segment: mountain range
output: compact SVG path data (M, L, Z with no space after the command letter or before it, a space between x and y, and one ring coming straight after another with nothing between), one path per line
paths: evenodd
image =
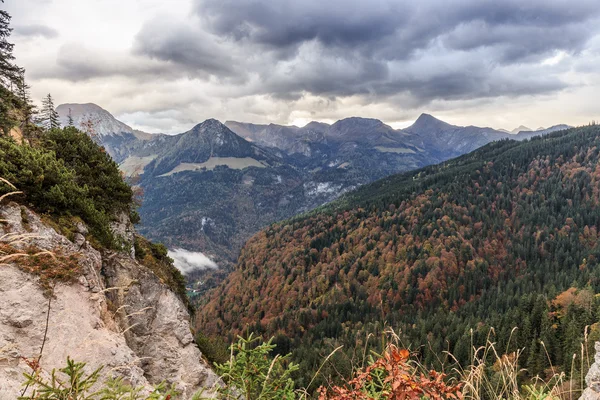
M251 236L270 223L288 218L327 203L352 189L390 175L437 163L471 151L492 141L507 139L519 140L566 128L561 125L540 131L511 134L489 128L453 126L424 113L409 128L397 130L376 119L352 117L329 124L312 122L303 127L255 124L231 121L223 124L212 118L179 135L149 134L136 130L117 120L109 112L94 104L62 104L57 109L63 125L68 124L70 114L74 125L92 135L116 161L125 175L144 191L143 202L139 210L142 223L139 230L151 239L163 241L170 248L179 247L204 253L223 267L215 273L222 279L232 267L243 245Z

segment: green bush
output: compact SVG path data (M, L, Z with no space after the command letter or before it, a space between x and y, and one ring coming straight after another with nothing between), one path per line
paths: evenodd
M271 344L272 339L265 343L260 341L260 337L255 337L251 335L246 339L239 337L238 342L231 345L231 353L230 360L223 364L216 364L217 371L228 385L218 389L218 399L229 400L244 398L248 400L292 400L297 398L294 382L291 377L292 373L298 369L297 365L289 361L290 355L270 357L275 345Z
M146 396L141 394L143 387L132 387L126 384L119 378L110 378L99 390L93 390L100 377L101 367L88 374L84 370L86 364L76 362L67 357L67 366L57 371L52 371L50 380L45 380L37 370L29 374L25 374L25 393L17 399L22 400L163 400L174 399L177 393L173 388L168 388L164 383L157 386L152 393ZM25 394L30 387L32 391L30 395Z
M67 216L78 216L89 225L92 234L102 245L111 248L119 248L118 242L113 236L109 227L111 220L118 211L131 212L132 206L132 190L124 181L116 165L107 154L86 135L71 127L49 131L34 145L20 145L8 137L0 137L0 176L8 180L25 194L27 202L36 210L56 217ZM8 192L10 188L0 186L0 194Z
M54 152L57 159L63 160L66 165L75 172L76 182L80 187L87 187L89 196L96 209L104 212L127 211L131 208L133 194L131 188L123 179L117 165L105 151L102 147L98 146L89 136L73 127L68 127L61 129L52 129L42 137L42 145L45 150Z

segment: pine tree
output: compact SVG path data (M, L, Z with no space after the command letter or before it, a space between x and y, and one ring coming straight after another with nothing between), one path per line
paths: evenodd
M33 117L36 113L36 109L32 102L30 95L30 86L26 83L25 78L25 70L21 69L19 72L19 77L16 88L17 88L15 95L22 101L23 105L24 115L24 119L23 124L26 125L33 122Z
M12 52L13 50L14 44L8 42L8 38L11 34L12 28L9 27L11 16L4 10L0 10L0 83L5 87L11 89L17 85L19 78L19 74L21 70L17 65L13 64L14 56ZM4 1L0 0L3 4Z
M59 116L55 109L53 99L49 93L42 102L42 108L40 113L40 117L37 122L47 130L52 130L50 129L60 128Z
M70 107L68 110L68 117L67 115L68 122L68 126L72 127L73 125L74 127L74 121L72 117L72 111Z

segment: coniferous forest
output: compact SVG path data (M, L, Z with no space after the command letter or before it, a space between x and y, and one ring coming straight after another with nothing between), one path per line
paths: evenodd
M321 366L324 357L337 346L345 345L324 368L330 376L345 376L364 347L379 348L385 329L392 328L405 346L418 353L424 363L436 368L449 367L456 360L467 366L475 346L491 341L508 354L521 348L520 365L529 377L549 375L558 369L574 377L587 370L589 363L581 354L585 334L588 343L599 337L600 302L595 295L600 288L598 233L600 226L600 128L593 125L561 132L523 142L501 141L446 163L380 180L312 213L274 225L253 237L243 250L236 269L201 310L198 323L208 335L229 337L249 332L275 337L279 352L291 351L301 367L300 382Z

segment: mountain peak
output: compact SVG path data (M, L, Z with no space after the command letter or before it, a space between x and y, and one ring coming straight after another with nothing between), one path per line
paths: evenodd
M210 118L194 126L189 132L200 132L198 133L221 131L225 130L230 131L230 129L225 125L218 120L213 118Z
M218 120L213 118L209 118L199 124L199 126L204 127L220 127L225 126Z
M431 115L426 113L422 113L414 123L407 129L421 131L425 130L429 131L434 130L439 131L453 126L449 124L436 118Z
M438 123L442 123L444 122L427 113L422 113L417 119L414 124L419 123L419 124L428 123L433 123L431 122Z
M339 120L332 125L331 124L331 129L334 134L341 135L345 135L351 132L360 131L364 131L364 129L373 129L381 127L386 125L381 121L377 119L370 118L354 117L349 117L344 119Z
M512 130L511 133L516 134L520 132L529 132L533 131L532 129L526 126L522 125L520 125L520 126Z
M133 134L134 130L129 126L124 123L117 120L111 113L99 106L93 103L86 103L82 104L74 103L66 103L58 106L56 110L59 114L61 125L68 126L69 113L73 121L74 126L80 129L87 130L85 125L92 124L95 134L100 137L109 136L115 136L125 134Z
M179 135L181 138L190 138L192 137L216 143L220 145L227 142L231 142L246 141L244 139L218 120L213 118L210 118L194 126L191 130Z
M110 113L98 105L94 103L65 103L57 106L57 111L64 109L67 114L70 108L72 113L82 113L89 112Z
M340 124L359 124L365 126L372 126L379 125L383 124L383 122L377 119L372 118L356 117L350 117L339 120L335 124L334 122L334 126Z
M310 122L303 127L306 128L313 129L318 128L328 127L331 125L323 122L313 121L312 121Z

